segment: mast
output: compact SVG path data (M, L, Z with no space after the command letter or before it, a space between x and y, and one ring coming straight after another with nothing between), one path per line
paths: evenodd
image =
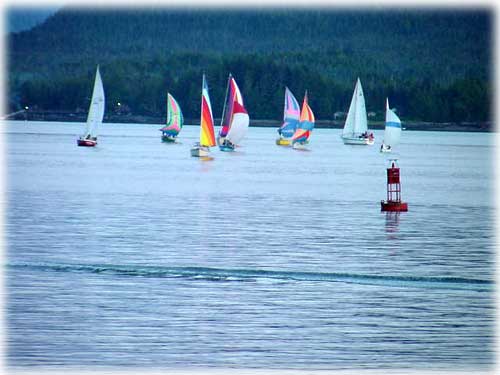
M229 91L230 80L232 76L230 72L228 77L226 91L224 102L223 111L221 119L221 130L222 128L226 109L227 99ZM229 127L229 124L228 125Z
M203 71L202 80L201 101L200 118L200 137L199 135L200 143L201 146L203 131L203 92L205 85L205 74Z
M169 126L171 123L172 118L172 114L170 109L169 107L171 106L170 101L170 93L167 92L167 121L166 125Z
M289 90L287 86L285 86L284 106L284 117L283 122L285 122L287 117L287 111L288 95L289 95L288 92Z
M357 123L358 101L359 82L359 78L358 76L355 88L355 97L354 110L353 125L351 135L353 137L355 133Z

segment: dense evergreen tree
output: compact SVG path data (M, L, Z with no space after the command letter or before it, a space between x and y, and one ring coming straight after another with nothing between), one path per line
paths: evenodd
M164 115L167 90L178 99L187 118L199 117L199 102L202 72L207 75L215 116L220 116L229 71L234 75L243 93L251 118L280 119L282 115L284 87L289 86L300 101L307 89L311 105L318 119L332 119L335 111L347 111L356 77L361 77L369 111L384 112L386 96L404 119L431 121L486 121L491 119L491 86L490 82L492 15L488 9L468 10L427 10L369 11L276 9L272 10L199 10L185 9L99 10L64 8L44 23L29 31L9 35L7 58L8 66L9 102L13 110L26 104L49 110L86 108L91 93L96 64L100 64L107 100L107 110L113 110L118 101L127 105L134 114Z

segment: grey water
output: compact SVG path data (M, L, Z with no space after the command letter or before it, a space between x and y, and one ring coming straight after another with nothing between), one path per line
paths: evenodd
M84 130L81 123L4 122L2 123L6 154L5 225L6 360L9 367L20 369L100 368L203 369L227 368L321 370L411 369L416 370L492 370L495 362L494 337L495 216L493 159L495 148L493 133L403 131L401 143L392 155L378 153L383 131L375 131L375 146L343 146L338 129L315 129L306 152L275 145L275 128L252 128L234 154L212 149L213 161L190 157L189 149L199 135L199 126L184 126L175 145L160 143L159 125L103 124L97 148L76 147L76 137ZM409 203L408 213L380 213L380 201L386 197L386 170L389 158L397 158L401 171L403 200Z

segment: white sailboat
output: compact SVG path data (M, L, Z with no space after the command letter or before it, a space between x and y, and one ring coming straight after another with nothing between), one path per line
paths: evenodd
M85 133L77 141L78 146L94 147L97 143L98 129L102 123L105 107L105 99L103 85L98 65L97 68L94 85L92 97L87 119Z
M382 152L391 152L392 148L399 143L401 134L401 121L399 118L389 107L388 98L386 101L386 110L385 125L384 138L380 150Z
M374 142L374 138L372 133L368 134L367 117L364 95L360 81L358 77L355 87L353 95L344 127L341 137L344 143L344 144L359 145L372 145Z

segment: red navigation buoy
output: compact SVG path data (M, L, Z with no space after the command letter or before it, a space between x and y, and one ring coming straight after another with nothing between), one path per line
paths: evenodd
M381 211L402 212L408 211L408 204L401 201L401 191L400 174L400 170L396 163L397 159L390 159L391 167L387 169L387 201L381 201Z

